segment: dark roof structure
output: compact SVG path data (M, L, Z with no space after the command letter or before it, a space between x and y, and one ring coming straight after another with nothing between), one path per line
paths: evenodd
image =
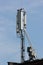
M28 60L22 63L20 63L8 62L8 65L43 65L43 59L38 60L40 59L38 59L33 61L28 61Z

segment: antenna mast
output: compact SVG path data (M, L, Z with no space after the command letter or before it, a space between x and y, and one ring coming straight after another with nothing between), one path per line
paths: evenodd
M16 28L17 35L21 38L21 62L24 62L24 54L25 50L24 37L24 29L26 29L26 13L24 9L21 9L17 10L17 18L16 25L17 23Z
M17 18L16 25L17 23L16 27L16 31L18 36L20 37L21 41L21 62L24 62L25 59L24 58L25 46L24 41L25 35L24 35L25 33L28 40L30 45L27 49L28 55L29 55L29 59L30 61L36 59L34 50L33 50L31 42L27 33L26 28L26 13L24 9L20 9L18 10L17 11Z

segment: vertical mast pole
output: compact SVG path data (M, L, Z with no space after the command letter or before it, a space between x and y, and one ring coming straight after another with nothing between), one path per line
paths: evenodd
M22 29L21 32L21 61L23 64L24 60L24 50L25 52L24 45L24 37Z

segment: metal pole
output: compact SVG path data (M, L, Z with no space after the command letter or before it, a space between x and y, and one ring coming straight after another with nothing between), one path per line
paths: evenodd
M24 50L25 52L24 45L24 38L22 30L21 31L21 61L23 64L24 60Z

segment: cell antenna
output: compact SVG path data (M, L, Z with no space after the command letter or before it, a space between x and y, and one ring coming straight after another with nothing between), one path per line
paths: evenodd
M17 16L16 25L16 31L17 35L21 38L21 62L24 62L24 55L25 49L24 45L25 47L24 40L24 28L26 31L26 13L24 9L22 8L20 9L17 10L17 14L16 18Z
M29 55L29 59L30 61L36 59L35 53L32 47L32 44L27 33L26 28L26 13L24 9L25 8L20 8L22 9L18 9L17 11L17 15L16 18L17 16L16 23L16 32L18 36L19 38L20 36L21 42L21 62L24 62L25 61L24 57L25 53L24 55L25 51L25 44L24 39L26 34L26 36L29 42L29 46L30 45L27 49L28 55ZM24 34L25 34L25 35L24 36Z

